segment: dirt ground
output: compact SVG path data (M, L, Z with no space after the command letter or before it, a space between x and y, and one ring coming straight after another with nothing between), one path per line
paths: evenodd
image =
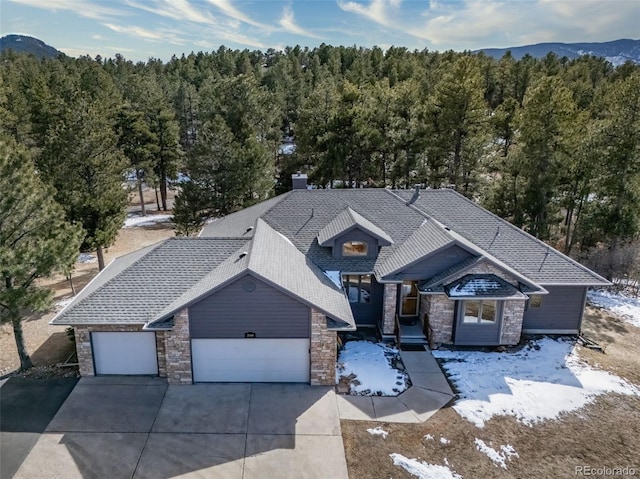
M547 421L530 427L519 423L513 417L496 417L487 422L484 428L479 428L461 417L450 407L442 409L424 424L413 425L342 421L342 429L350 478L413 478L401 466L394 466L388 454L399 453L411 459L417 458L431 464L444 465L448 462L450 469L465 478L561 478L576 477L576 467L582 466L615 468L628 466L635 468L636 474L640 475L640 397L611 394L600 396L588 406L553 421ZM584 334L604 347L605 353L580 347L579 353L588 363L622 377L640 386L640 330L601 310L589 307L585 317ZM487 456L475 449L475 437L499 451L500 446L510 444L520 456L508 461L506 470L495 465ZM390 434L386 438L368 433L367 428L380 426ZM444 444L438 440L443 436L450 443ZM430 433L435 440L424 439Z
M47 323L55 316L56 308L45 314L36 315L22 322L27 350L31 356L35 366L42 366L56 364L65 361L73 351L73 346L71 340L67 339L64 326L52 326ZM122 255L165 239L175 235L172 224L162 223L155 226L127 228L121 229L114 244L104 252L106 265L115 258ZM5 324L0 327L0 377L18 368L19 364L15 342L11 325ZM73 282L77 291L81 290L98 272L97 262L92 263L77 263L73 276ZM48 286L54 290L55 302L73 297L69 283L64 277L59 276L41 281L42 285ZM146 189L145 194L145 202L151 202L150 206L155 209L155 196L153 190ZM139 203L137 195L130 196L132 207Z

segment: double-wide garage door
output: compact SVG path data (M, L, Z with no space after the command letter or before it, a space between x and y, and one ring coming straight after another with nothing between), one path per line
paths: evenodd
M309 339L192 339L192 361L194 382L309 382L310 363L309 358Z
M91 336L95 368L95 373L99 375L158 375L158 366L155 333L151 332L93 332Z

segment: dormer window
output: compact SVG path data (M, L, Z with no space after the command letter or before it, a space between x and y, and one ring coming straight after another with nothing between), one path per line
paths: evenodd
M360 241L348 241L343 243L342 250L342 256L367 256L368 252L368 246L366 242Z

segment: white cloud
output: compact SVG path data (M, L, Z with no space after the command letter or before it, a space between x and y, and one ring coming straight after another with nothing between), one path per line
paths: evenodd
M286 32L317 39L321 38L321 37L303 28L296 24L293 11L290 5L284 8L282 16L279 23L283 28Z
M115 32L127 35L144 40L156 42L164 42L176 45L183 45L188 42L178 34L181 32L174 31L167 29L151 30L137 26L130 26L118 25L110 23L105 23L103 25Z
M89 2L81 0L6 0L31 7L43 9L56 12L60 10L72 12L83 17L100 20L111 17L115 17L124 15L123 11L105 6L112 4L104 2Z
M399 7L401 3L401 0L371 0L368 6L354 1L338 0L337 3L340 8L344 11L357 14L365 17L383 26L394 26L391 18L391 14L388 7Z
M224 14L234 19L239 21L256 27L265 28L270 28L269 26L254 20L244 13L239 10L228 0L205 0L210 4L215 6L221 10Z
M216 24L215 19L210 12L204 12L196 8L186 0L163 0L151 3L133 1L129 0L127 4L132 7L157 15L176 20L185 20L196 23L209 24Z

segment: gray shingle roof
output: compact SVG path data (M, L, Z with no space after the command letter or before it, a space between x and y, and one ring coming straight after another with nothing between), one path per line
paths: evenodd
M427 190L420 191L420 196L413 202L413 206L439 221L464 237L472 243L536 283L544 285L559 284L599 285L608 284L605 279L525 232L479 206L467 198L452 190ZM413 195L412 191L400 190L393 192L406 201L410 201Z
M444 287L447 296L454 299L475 298L526 298L526 296L518 291L514 286L495 275L491 274L468 274L452 282Z
M52 320L52 324L143 324L154 319L168 305L226 260L235 251L248 242L244 239L192 238L170 238L153 247L147 248L121 258L111 263L94 281L91 287L79 295L62 311Z
M408 207L387 189L341 189L339 190L294 190L285 198L267 212L263 218L269 225L289 238L296 247L306 255L315 264L327 271L339 271L357 273L372 273L378 264L382 264L395 247L405 241L423 222L425 218L423 214ZM381 247L377 258L333 258L331 248L320 246L317 240L318 232L348 207L358 212L367 212L368 217L375 220L376 225L390 236L393 241L393 245Z
M425 219L421 225L402 244L397 247L377 269L377 274L382 278L387 277L431 254L448 246L454 244L454 238L439 224L430 219Z
M178 309L210 292L243 272L254 274L321 310L347 327L353 325L353 317L345 295L323 274L321 270L348 273L375 273L378 278L396 272L434 251L455 242L509 272L531 291L540 290L539 284L575 284L588 285L607 284L605 279L451 190L422 190L418 197L413 190L393 191L382 189L359 189L355 190L295 190L226 217L206 226L200 238L174 238L117 259L78 295L70 305L54 318L53 324L142 324L165 319ZM319 245L318 236L326 241L350 227L358 227L387 240L376 258L334 258L330 248ZM238 256L243 249L250 253L242 259ZM442 287L435 282L433 277L429 285ZM463 261L457 268L468 267Z
M384 246L390 246L393 242L392 238L383 230L349 207L347 207L319 231L318 236L318 241L321 246L331 246L335 238L347 232L357 228L369 234L378 240L379 245Z
M284 236L272 228L262 220L258 220L257 228L250 255L249 269L257 274L267 281L288 291L303 301L315 307L335 320L339 320L355 328L355 323L350 305L344 292L338 287L324 274L322 270L308 259Z
M209 224L205 225L199 236L202 237L224 237L237 238L244 237L249 238L253 236L253 228L255 228L257 219L266 214L268 210L287 197L291 193L284 193L284 194L274 197L252 206L215 220Z
M482 257L472 257L466 259L459 263L437 274L430 278L418 283L418 287L419 291L427 293L442 292L444 291L444 282L449 278L467 269L481 261L482 261Z
M272 228L262 220L258 219L255 230L254 238L240 249L247 255L240 256L239 249L218 267L169 305L157 315L157 321L161 321L183 308L216 291L234 279L245 273L253 274L277 288L289 293L307 304L316 308L339 324L344 329L355 329L355 323L352 312L344 292L330 281L318 267L312 263L284 236Z

